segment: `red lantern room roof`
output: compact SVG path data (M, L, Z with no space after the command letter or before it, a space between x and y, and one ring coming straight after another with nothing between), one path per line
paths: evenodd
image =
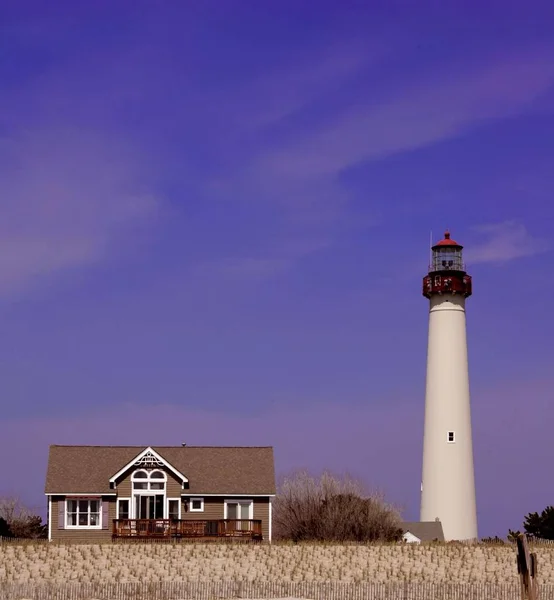
M450 238L450 231L446 231L444 235L444 239L443 239L436 244L433 248L446 247L452 247L461 248L463 247L454 240Z

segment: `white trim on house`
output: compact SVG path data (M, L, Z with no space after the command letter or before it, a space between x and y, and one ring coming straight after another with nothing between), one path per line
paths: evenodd
M167 497L166 500L165 514L165 518L168 519L170 518L169 504L172 500L173 501L177 502L178 506L178 517L176 517L180 520L181 519L182 509L181 504L182 506L181 499L182 498Z
M51 496L48 496L48 541L52 541L52 500Z
M188 498L189 502L189 512L204 512L204 498L202 497L190 497ZM201 503L201 508L197 509L193 508L193 507L192 503L195 501L200 501Z
M160 467L151 471L142 468L138 468L132 473L131 477L132 489L140 491L158 491L165 490L168 479L167 475ZM163 488L152 488L151 483L160 483L160 482L164 484ZM134 483L146 483L148 487L144 488L134 487ZM154 477L152 476L157 473L162 474L162 477ZM138 477L137 473L143 473L145 477Z
M268 516L269 514L268 523L268 541L271 542L272 540L272 515L273 511L272 506L273 502L271 497L269 500Z
M126 501L129 503L128 506L128 516L129 520L131 518L132 502L132 498L128 497L118 497L116 500L116 518L119 519L121 518L120 513L120 502L122 501Z
M167 468L175 475L184 483L188 482L186 476L181 473L176 469L166 460L162 457L150 447L147 447L135 457L126 465L110 478L110 483L115 483L115 480L127 471L143 458L147 453L150 453ZM138 466L137 469L141 469Z
M236 498L258 498L275 497L276 494L243 494L221 493L211 493L209 494L202 494L202 497L228 497L229 499ZM186 492L182 492L181 496L190 497L197 497L198 495L191 494Z
M55 493L45 493L46 496L64 496L79 497L83 498L86 497L95 498L105 496L117 496L117 493L106 493L102 492L92 493L74 493L70 492L66 493L57 492Z
M251 520L255 517L253 516L254 510L254 501L251 499L242 498L238 499L232 498L224 499L224 519L228 519L228 510L227 508L228 504L244 504L249 503L249 514L248 519ZM241 520L240 516L237 520Z
M93 530L102 529L102 512L103 514L102 505L102 498L98 496L96 497L87 498L87 501L89 501L89 509L86 513L90 515L90 500L98 500L98 525L68 525L68 516L69 512L68 507L68 502L74 500L80 501L85 499L81 496L82 497L75 498L69 497L64 499L65 506L64 525L64 529L73 530ZM77 511L77 516L79 513Z

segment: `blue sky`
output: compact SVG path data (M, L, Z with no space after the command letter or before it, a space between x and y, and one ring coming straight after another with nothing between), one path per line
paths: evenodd
M0 283L2 413L0 450L12 459L0 493L19 494L32 506L41 507L47 448L50 443L274 445L279 473L298 467L350 472L401 506L407 519L418 519L428 306L420 292L427 266L430 232L436 242L447 227L464 246L475 294L468 302L468 326L480 535L501 535L520 526L524 515L552 503L553 485L544 473L550 471L553 373L552 234L554 227L554 7L547 3L454 2L388 3L292 2L152 2L111 0L92 4L25 2L4 3L0 9Z

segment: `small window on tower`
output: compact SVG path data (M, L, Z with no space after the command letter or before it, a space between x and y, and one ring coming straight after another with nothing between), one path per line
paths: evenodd
M447 439L448 443L454 443L455 441L455 432L453 431L449 431L447 434Z

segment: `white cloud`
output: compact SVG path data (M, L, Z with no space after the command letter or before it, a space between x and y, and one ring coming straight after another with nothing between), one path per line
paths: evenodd
M453 69L442 73L432 72L426 77L406 79L385 85L374 93L367 89L372 77L371 60L367 63L351 61L339 77L364 82L366 90L356 103L338 105L331 116L314 111L312 118L303 120L301 127L282 132L273 123L271 136L261 135L258 141L249 145L249 151L233 162L233 171L221 175L218 181L210 183L219 192L232 197L238 195L272 203L284 209L291 220L315 221L321 229L332 225L343 212L348 200L348 192L340 183L340 174L350 167L431 145L461 135L484 122L513 116L529 110L535 100L554 83L554 64L551 59L552 52L550 48L529 48L516 54L485 59L477 66ZM313 99L309 86L305 87L291 76L291 106L310 105ZM317 82L327 62L323 60L315 69ZM258 108L251 111L245 121L253 115L261 114Z
M124 233L126 226L152 218L160 203L144 179L143 160L133 151L110 137L81 129L42 129L38 128L0 140L0 178L2 182L0 204L0 294L10 294L26 288L38 278L101 260Z
M504 263L519 258L533 256L548 250L549 246L546 241L532 236L524 225L515 221L507 221L499 223L476 226L474 230L489 238L480 244L473 244L466 254L466 258L473 264L490 262L497 263Z
M258 79L245 89L240 89L235 102L244 109L245 98L252 104L246 114L241 109L240 116L240 127L259 128L274 124L280 120L333 93L363 70L379 62L389 51L383 39L370 42L351 39L350 43L334 44L319 56L309 55L308 57L295 55L294 65L272 71L265 76Z
M445 77L431 77L426 81L396 89L378 103L345 110L330 122L263 156L261 162L262 173L277 173L282 177L307 179L335 175L345 168L367 160L381 159L396 153L422 147L463 133L466 129L485 120L509 117L520 112L554 82L554 65L548 55L524 56L486 64L476 71L449 74ZM526 85L515 85L519 81L524 81Z
M266 257L244 257L240 258L230 258L206 265L206 263L199 268L203 273L210 272L215 275L233 279L261 279L272 276L285 270L289 267L290 263L287 259Z
M329 239L323 238L299 238L279 239L279 244L267 244L267 251L255 256L247 255L231 257L201 263L193 266L190 271L190 275L204 280L208 277L218 281L229 280L255 282L281 274L292 268L297 261L312 254L327 248L330 243Z

